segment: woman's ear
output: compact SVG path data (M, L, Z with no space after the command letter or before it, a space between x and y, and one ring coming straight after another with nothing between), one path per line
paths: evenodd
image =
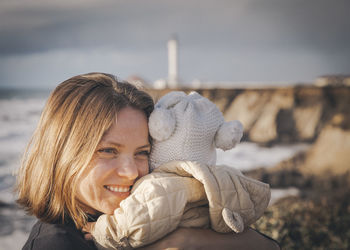
M151 137L157 141L163 141L167 139L171 136L175 129L176 121L175 116L172 110L160 108L157 108L151 113L148 124L149 126L149 130Z
M221 125L216 133L215 138L215 145L216 147L224 150L228 150L234 148L237 143L239 143L243 135L243 126L240 121L234 120L236 121L225 122Z

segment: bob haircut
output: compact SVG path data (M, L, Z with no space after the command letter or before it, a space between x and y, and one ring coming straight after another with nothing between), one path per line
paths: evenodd
M62 223L69 217L73 220L77 228L81 228L86 224L88 215L82 209L76 198L77 181L84 170L88 166L103 135L112 125L118 112L125 107L132 107L143 111L148 118L154 107L153 99L145 92L128 83L120 82L112 75L101 73L89 73L70 78L57 86L48 99L37 127L25 151L18 174L17 179L18 204L22 206L29 214L34 215L40 220L51 223Z

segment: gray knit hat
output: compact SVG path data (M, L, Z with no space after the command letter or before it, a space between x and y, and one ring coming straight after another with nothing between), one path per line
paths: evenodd
M204 97L195 92L191 92L188 96L184 92L174 91L163 96L157 103L149 119L149 128L150 134L154 141L150 158L151 170L164 163L175 160L185 160L194 161L205 164L215 165L216 161L216 148L220 148L224 150L228 150L234 147L240 140L243 134L243 125L238 121L225 122L224 117L216 105Z

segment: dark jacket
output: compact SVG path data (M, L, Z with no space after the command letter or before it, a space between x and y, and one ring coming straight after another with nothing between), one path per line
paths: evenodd
M77 229L72 221L69 221L64 224L47 223L38 221L33 227L27 241L23 247L22 250L81 250L97 250L97 248L92 241L85 240L84 235L81 231Z

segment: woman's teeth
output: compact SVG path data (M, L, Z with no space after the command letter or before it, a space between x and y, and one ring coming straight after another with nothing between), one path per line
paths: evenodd
M107 189L114 192L127 192L129 191L129 187L125 187L109 186L105 186L106 188Z

